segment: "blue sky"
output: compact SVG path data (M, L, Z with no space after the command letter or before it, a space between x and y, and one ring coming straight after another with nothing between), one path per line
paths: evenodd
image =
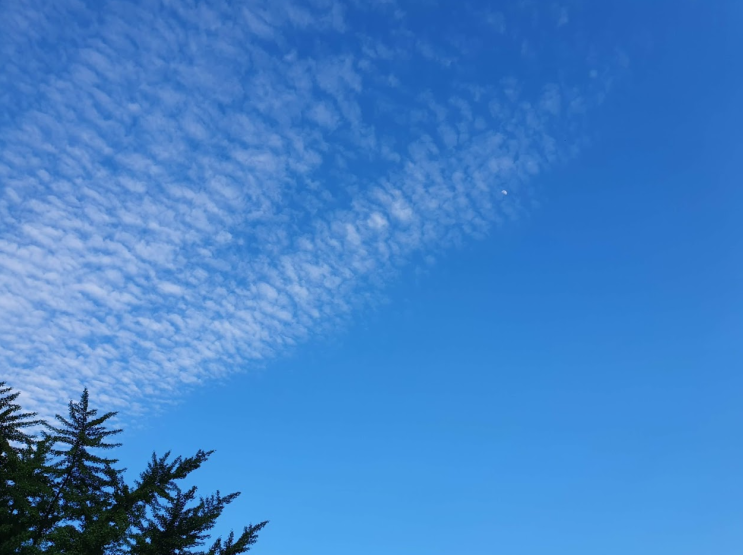
M451 2L8 2L0 5L0 356L7 378L40 413L56 412L85 385L103 407L118 410L126 428L123 462L134 472L154 449L187 454L200 447L218 450L197 481L206 489L244 492L224 518L224 530L249 521L271 520L254 552L275 555L294 553L734 554L743 546L742 341L743 85L743 11L737 2L471 3Z

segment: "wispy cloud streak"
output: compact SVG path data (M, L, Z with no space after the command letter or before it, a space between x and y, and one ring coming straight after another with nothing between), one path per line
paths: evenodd
M484 236L491 226L517 217L529 206L528 180L572 153L581 138L575 128L600 86L533 83L475 72L490 67L487 48L456 40L434 47L430 37L410 27L403 12L389 2L373 7L327 1L303 4L285 3L103 2L93 10L73 2L14 3L0 15L9 31L0 42L0 53L11 62L0 76L5 92L0 102L0 366L38 409L56 408L87 384L106 405L132 414L174 398L183 387L245 368L335 324L417 253L429 253L470 236ZM359 32L359 20L383 22L385 31L372 35ZM507 19L497 14L498 33L507 35Z

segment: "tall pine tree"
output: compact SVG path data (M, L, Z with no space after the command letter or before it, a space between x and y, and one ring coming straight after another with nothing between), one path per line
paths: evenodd
M55 459L49 470L54 480L54 495L44 506L40 523L33 540L34 545L53 544L64 552L103 553L102 549L117 532L117 522L110 520L111 512L123 485L122 475L123 471L115 468L116 459L103 457L97 453L119 447L120 443L108 443L107 438L122 433L120 429L107 429L104 424L117 413L111 412L98 416L98 411L89 407L89 393L85 388L79 402L70 402L68 418L57 415L58 426L44 424L48 431L45 438L53 444L51 452Z

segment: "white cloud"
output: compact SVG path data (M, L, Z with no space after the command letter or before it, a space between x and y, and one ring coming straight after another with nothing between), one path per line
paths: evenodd
M54 411L86 385L110 406L132 414L173 400L184 387L246 367L336 325L417 252L426 257L468 235L480 237L493 225L518 216L520 186L559 155L552 136L560 131L562 89L552 86L530 103L514 78L499 82L457 83L434 93L421 86L411 71L424 57L448 67L452 62L425 38L416 43L419 53L396 59L407 43L404 18L391 17L389 36L376 38L362 49L352 33L323 43L325 36L349 29L348 8L331 1L313 9L288 2L254 2L240 10L220 1L194 7L164 1L157 18L137 3L100 5L93 14L75 2L3 5L0 20L14 23L13 31L0 40L0 55L15 54L0 83L13 83L0 101L0 359L10 383L22 390L31 406ZM45 48L44 36L57 36L56 49ZM321 46L299 51L295 42L301 40Z

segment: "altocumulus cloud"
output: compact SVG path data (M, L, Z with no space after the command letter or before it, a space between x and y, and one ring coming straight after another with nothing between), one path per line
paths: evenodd
M520 14L460 10L458 28L443 7L436 22L424 22L390 2L210 2L157 0L97 2L30 0L0 6L0 182L0 363L8 380L40 411L55 410L87 385L110 408L134 414L173 399L188 385L223 376L334 326L414 258L487 233L491 227L518 217L530 206L529 179L575 153L581 141L580 124L587 109L604 95L608 79L591 78L607 69L582 63L565 79L570 60L551 58L555 82L536 83L518 77L526 40L517 27ZM557 40L570 26L558 19L544 23ZM526 49L532 59L539 44Z

